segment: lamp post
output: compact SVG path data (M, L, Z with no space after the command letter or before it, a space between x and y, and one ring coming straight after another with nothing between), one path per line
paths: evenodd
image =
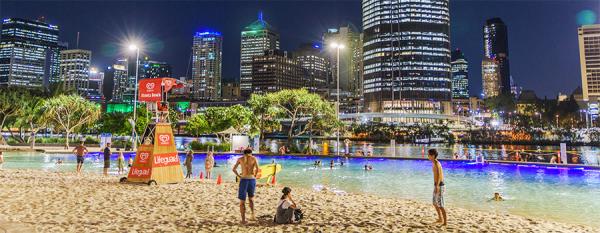
M336 86L337 91L336 102L336 117L339 122L340 106L340 76L339 78L340 70L340 49L341 49L345 48L343 44L334 43L333 42L332 47L336 49L336 64L337 62L336 69ZM339 155L340 133L339 127L337 127L336 140L336 155L340 156Z
M136 44L131 44L128 48L132 51L136 51L136 57L135 76L134 97L134 110L133 108L134 113L133 117L132 134L132 148L135 152L137 149L137 136L135 131L137 112L137 101L138 81L138 72L139 66L138 68L139 62L139 48Z

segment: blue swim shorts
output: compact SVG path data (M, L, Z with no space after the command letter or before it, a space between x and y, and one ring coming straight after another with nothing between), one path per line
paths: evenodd
M255 196L254 195L256 187L256 179L241 179L239 183L238 197L241 201L245 201L246 199L246 195L251 198Z

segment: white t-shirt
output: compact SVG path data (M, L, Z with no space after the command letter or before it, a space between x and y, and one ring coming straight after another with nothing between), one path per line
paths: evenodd
M281 204L282 209L288 209L292 204L289 200L285 199L281 200L278 204L279 207Z

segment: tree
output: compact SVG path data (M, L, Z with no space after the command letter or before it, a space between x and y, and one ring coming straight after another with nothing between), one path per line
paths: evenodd
M60 95L49 99L44 104L43 109L45 116L56 129L65 133L65 145L67 149L69 146L69 138L70 134L77 132L86 126L90 125L100 118L100 108L96 104L92 103L77 95Z
M310 93L304 89L295 89L293 90L283 90L278 92L266 94L267 96L280 111L280 117L290 121L290 126L287 133L288 137L288 146L290 143L292 138L315 130L320 132L327 133L340 126L335 114L335 111L332 104L324 100L318 94ZM300 120L305 121L305 127L299 130L295 130L296 127Z
M109 132L115 135L127 135L131 133L131 127L128 121L130 114L118 112L114 112L110 113L103 113L98 124L98 128L100 132Z
M491 109L497 111L511 112L515 110L515 102L513 96L510 94L501 94L501 95L485 99L484 102L485 106L489 109Z
M269 98L265 95L261 95L253 94L248 101L249 106L252 111L252 124L253 128L258 131L261 141L264 137L264 134L272 132L281 128L281 125L277 118L280 113L280 109L274 106L273 100Z
M24 92L16 89L6 88L0 89L0 132L6 126L7 120L14 117L19 115L22 111L23 104L21 103L23 99ZM4 139L1 135L0 138L0 144L5 144Z
M186 131L194 136L199 136L203 134L211 133L211 130L208 123L206 119L206 115L204 114L194 114L194 115L190 117L185 128Z
M38 96L29 96L28 98L23 100L24 102L23 108L20 115L18 116L16 124L20 127L28 128L30 132L30 136L28 140L32 149L35 147L35 139L38 132L42 129L47 127L48 123L47 115L43 113L45 103L44 99Z

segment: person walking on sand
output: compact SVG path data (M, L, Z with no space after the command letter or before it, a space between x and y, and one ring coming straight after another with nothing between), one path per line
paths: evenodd
M111 151L110 149L111 143L107 143L103 151L104 161L103 175L106 176L108 176L108 171L110 167L110 161Z
M186 152L186 157L185 164L187 171L186 177L184 178L192 178L192 168L193 156L193 152L192 150L188 150L187 154Z
M117 149L118 153L118 157L117 161L118 167L118 174L124 174L124 165L125 167L124 155L122 151L119 151L119 149Z
M246 195L249 199L249 204L251 212L251 219L255 221L254 208L254 204L253 199L255 191L256 185L256 177L259 169L257 160L252 154L252 150L248 149L243 150L244 155L237 160L232 170L237 177L240 178L238 194L238 198L240 201L240 205L241 223L246 225L245 210L245 205ZM241 166L241 176L237 170L238 166Z
M428 152L428 158L432 163L432 169L434 177L434 186L433 197L432 201L438 216L436 223L440 223L444 226L448 225L447 224L447 219L446 212L444 206L444 198L445 188L443 170L441 164L437 159L438 153L436 149L429 149Z
M77 160L76 170L77 174L80 174L81 172L84 161L84 155L88 153L88 151L86 147L84 145L84 141L81 141L79 145L78 145L73 149L73 153L75 153Z
M210 179L211 177L211 171L215 164L213 153L212 151L208 151L208 152L205 159L205 165L206 179Z

